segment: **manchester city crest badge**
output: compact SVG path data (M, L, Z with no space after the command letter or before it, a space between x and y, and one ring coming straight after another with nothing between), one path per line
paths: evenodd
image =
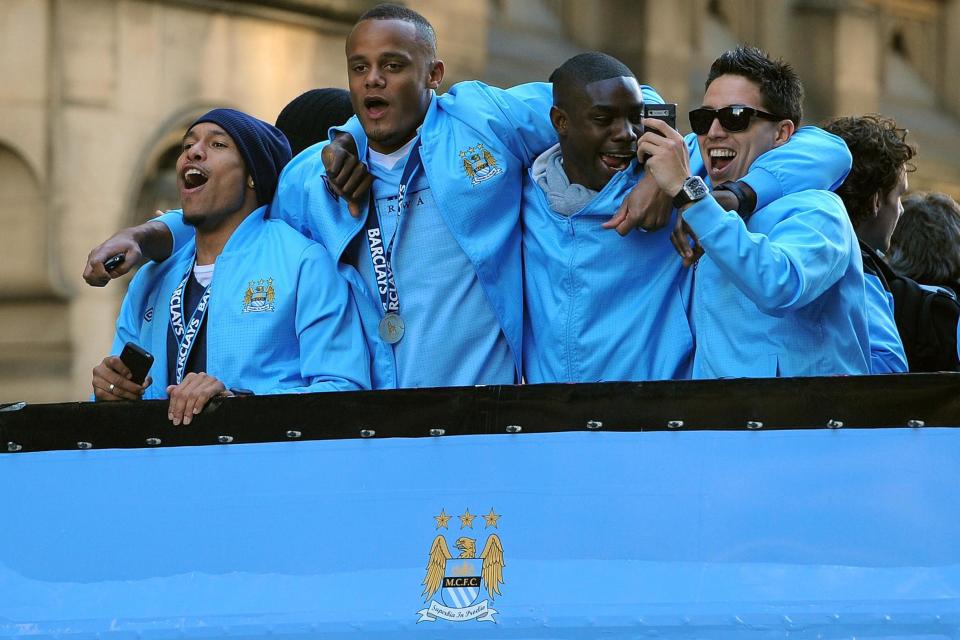
M273 277L256 281L249 281L248 286L244 294L242 312L246 313L271 312L275 310L275 305L274 305L276 293L273 284Z
M464 529L473 529L473 520L478 517L467 511L459 516L461 535L454 540L454 548L460 553L455 556L451 551L443 534L436 535L431 545L426 566L426 575L421 583L424 587L422 595L430 606L417 612L420 617L417 622L433 622L440 619L452 622L464 622L472 620L497 622L493 616L498 613L490 604L500 594L500 586L503 582L504 556L501 538L494 532L489 534L478 551L478 542L481 536L473 537ZM485 522L484 529L497 528L500 516L491 508L489 514L481 516ZM449 522L453 517L441 510L440 515L434 517L437 522L436 529L449 529Z
M497 165L497 161L493 155L481 142L465 150L461 150L459 154L465 173L470 180L471 184L475 186L499 174L503 173L503 169Z

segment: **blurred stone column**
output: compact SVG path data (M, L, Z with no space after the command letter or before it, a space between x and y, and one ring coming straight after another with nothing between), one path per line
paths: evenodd
M960 37L956 37L960 32L960 0L948 0L944 5L944 48L942 61L944 68L940 89L944 107L956 117L960 117L960 84L957 80L960 76Z
M685 103L688 98L687 75L691 58L693 35L696 24L693 14L694 0L597 0L590 4L590 11L584 11L582 4L575 1L564 3L564 25L571 37L585 48L602 50L616 56L632 69L641 83L653 85L667 101Z
M798 3L795 14L794 45L795 53L791 60L799 72L806 88L811 112L807 122L838 115L873 112L878 110L881 89L882 57L882 43L879 16L876 9L862 2L853 0L830 2L809 1Z

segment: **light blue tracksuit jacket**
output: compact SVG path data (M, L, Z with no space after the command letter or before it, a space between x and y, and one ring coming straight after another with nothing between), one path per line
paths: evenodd
M602 227L641 177L643 172L635 164L615 176L585 208L568 217L555 213L529 172L524 183L523 238L526 314L524 342L524 370L527 382L586 382L606 380L646 380L690 378L692 370L694 343L689 318L694 271L684 267L670 240L676 212L665 228L652 232L633 232L625 237ZM759 203L766 203L788 193L811 188L828 188L841 183L850 169L851 157L842 139L815 127L802 127L788 143L757 158L744 180L756 189ZM686 137L693 171L706 177L695 134ZM661 102L658 96L645 90L645 101Z
M866 322L864 276L858 241L840 198L829 191L810 190L786 195L756 211L746 224L736 213L724 211L711 196L690 206L682 215L698 236L705 253L696 270L692 314L697 343L693 377L774 377L869 373L870 342Z
M472 81L455 84L447 93L433 98L420 129L420 157L435 202L448 228L469 259L514 356L518 377L521 371L523 312L520 230L520 205L523 175L538 154L557 142L549 117L552 100L551 84L534 83L503 90ZM324 182L325 171L320 155L323 142L296 156L283 171L271 213L327 247L339 264L342 275L349 280L358 299L374 356L374 384L378 387L396 387L395 363L391 347L377 338L377 324L383 315L377 291L368 290L356 270L341 261L344 251L365 226L367 211L357 220L350 215L345 202L331 196ZM459 153L480 144L493 156L499 172L489 179L473 182ZM368 141L356 117L338 129L350 133L358 145L359 158L366 157ZM452 334L449 348L462 351L472 346L459 343Z
M237 228L216 260L206 324L206 371L230 388L242 388L260 394L370 389L369 357L356 307L345 282L337 274L334 263L324 248L301 235L282 221L265 219L265 206L253 211ZM167 338L170 321L169 300L195 259L195 243L191 237L166 262L145 264L132 280L120 312L111 354L118 355L127 341L135 342L156 357L150 372L153 382L144 395L146 399L167 398ZM275 299L258 310L245 301L246 291L271 280Z

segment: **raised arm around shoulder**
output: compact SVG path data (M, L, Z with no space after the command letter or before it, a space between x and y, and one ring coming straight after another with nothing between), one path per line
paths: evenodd
M164 219L169 213L159 218L134 227L124 228L96 247L89 253L83 274L84 280L91 286L104 286L111 280L122 276L146 261L162 261L171 255L175 238L170 226L164 223ZM116 266L108 270L105 265L110 259L120 255L124 256ZM180 220L179 227L186 227Z
M788 142L759 156L742 180L752 188L757 196L756 209L760 209L784 195L812 189L831 191L841 184L851 169L852 157L843 139L815 126L805 126L798 129Z

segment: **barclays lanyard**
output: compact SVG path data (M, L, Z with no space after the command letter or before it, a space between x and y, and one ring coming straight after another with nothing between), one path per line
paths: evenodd
M202 325L205 316L212 287L212 283L208 285L190 319L188 324L184 326L184 306L187 284L193 273L193 264L190 265L185 276L170 298L170 323L178 347L177 351L175 371L175 384L179 384L183 381L186 364Z
M420 166L419 139L414 145L407 159L400 181L397 203L397 226L388 244L384 245L379 217L377 213L375 197L371 189L366 229L366 235L384 316L379 323L378 332L381 339L388 344L395 344L401 340L405 331L404 321L400 315L400 303L392 266L392 258L395 241L399 233L400 220L405 197L414 175Z

